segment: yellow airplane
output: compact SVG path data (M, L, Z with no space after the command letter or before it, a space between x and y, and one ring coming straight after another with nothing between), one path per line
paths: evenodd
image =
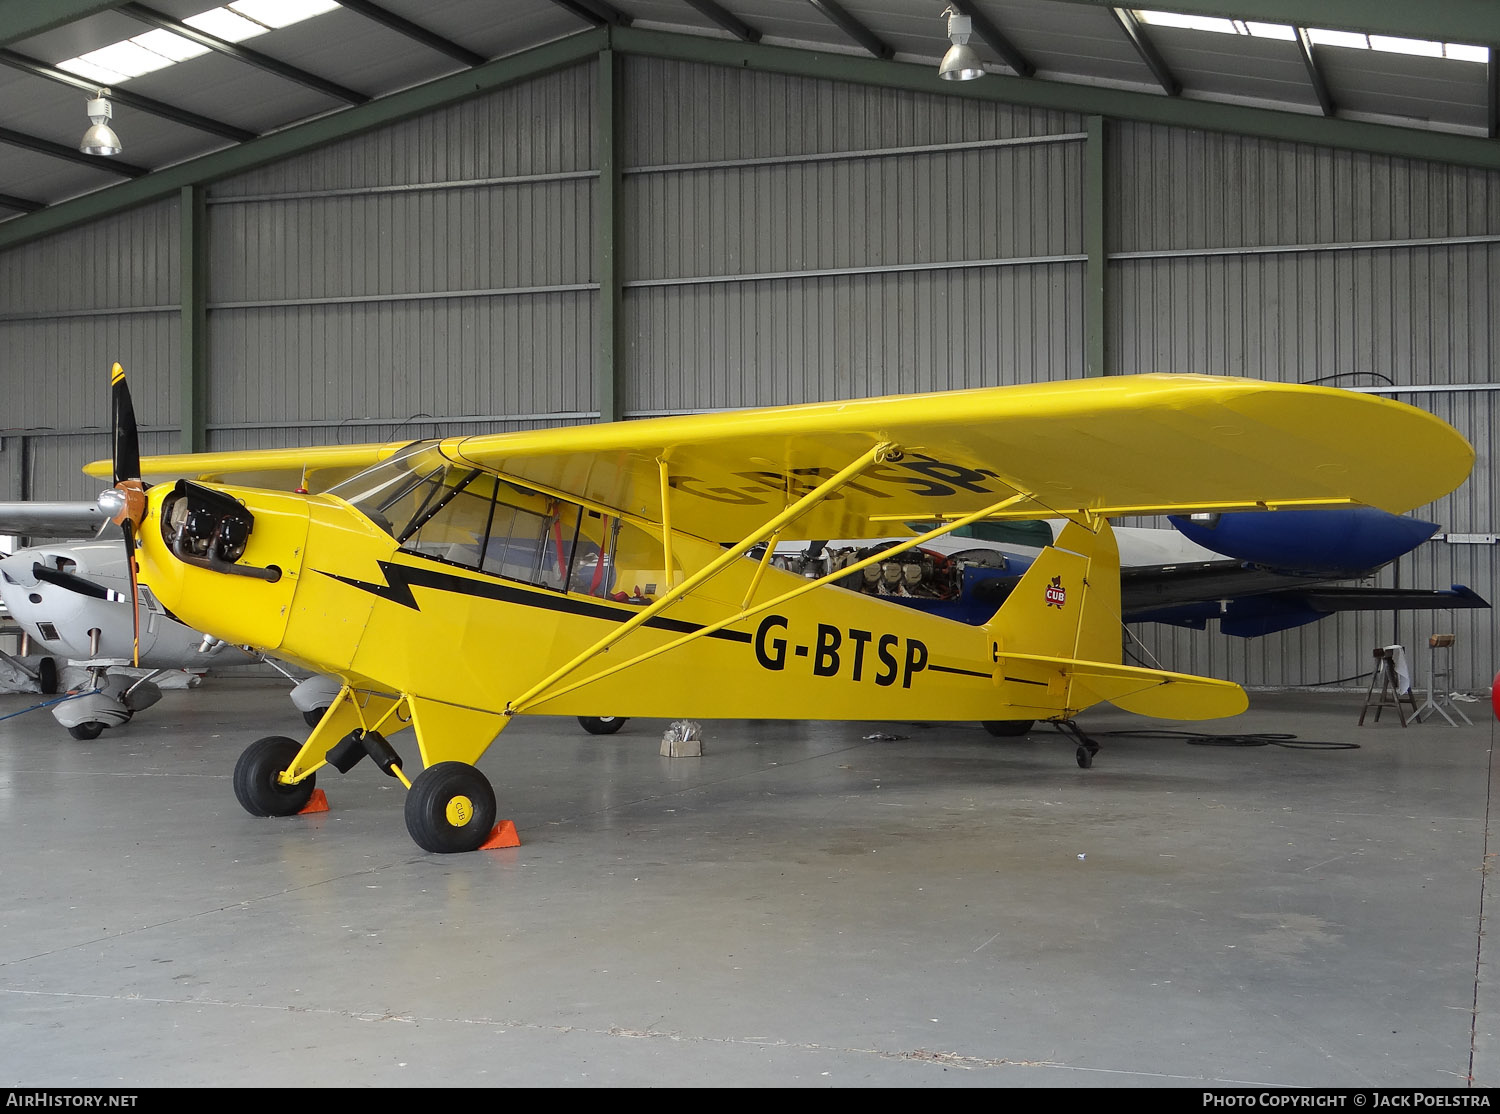
M495 792L475 765L515 714L639 717L1050 721L1075 732L1079 765L1089 767L1098 745L1071 725L1076 714L1103 701L1146 716L1188 720L1237 715L1248 701L1235 683L1122 664L1119 562L1111 516L1366 504L1401 514L1450 492L1467 478L1475 455L1463 436L1433 416L1401 403L1339 390L1209 376L1125 376L388 444L140 458L128 386L114 365L115 457L85 470L115 480L99 505L123 530L140 575L176 619L223 639L343 680L338 698L304 742L274 735L249 745L233 772L237 800L254 816L289 815L304 809L325 766L346 773L366 755L406 786L405 821L415 843L433 853L484 847L496 826ZM1066 518L1067 524L985 625L972 627L831 586L859 566L809 581L746 555L786 541L902 535L907 548L978 520ZM410 779L390 737L412 727L422 771ZM1400 468L1381 465L1399 445ZM911 535L912 521L939 524Z

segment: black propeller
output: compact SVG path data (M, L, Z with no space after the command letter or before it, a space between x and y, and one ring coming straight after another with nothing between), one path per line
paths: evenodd
M111 390L113 449L113 482L117 485L126 480L140 478L141 470L137 424L131 397L122 367L117 363L112 366L111 379Z
M145 485L141 477L138 429L133 405L123 369L118 362L111 368L111 417L113 448L112 458L114 487L100 495L100 509L122 528L126 547L126 562L129 575L133 626L133 664L139 666L139 643L138 568L136 560L136 536L146 508Z
M32 571L37 580L69 590L90 598L119 601L123 600L121 594L78 575L51 568L40 563L34 563Z

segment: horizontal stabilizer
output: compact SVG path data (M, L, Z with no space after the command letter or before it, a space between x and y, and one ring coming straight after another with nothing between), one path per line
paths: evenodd
M1490 608L1489 602L1477 593L1463 585L1453 585L1447 590L1360 588L1325 588L1307 592L1305 598L1310 606L1321 612L1328 613L1348 611L1392 610L1477 609Z
M1235 716L1248 708L1248 699L1242 687L1232 682L1172 672L1092 661L1005 652L996 668L1009 674L1013 662L1028 673L1047 675L1070 684L1069 707L1082 708L1104 700L1132 713L1167 719L1196 720Z

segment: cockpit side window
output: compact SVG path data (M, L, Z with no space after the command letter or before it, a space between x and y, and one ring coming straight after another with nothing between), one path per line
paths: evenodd
M394 538L404 552L537 586L644 605L657 595L664 554L660 540L631 523L501 479L480 470L444 463L433 442L415 444L329 492L346 499Z

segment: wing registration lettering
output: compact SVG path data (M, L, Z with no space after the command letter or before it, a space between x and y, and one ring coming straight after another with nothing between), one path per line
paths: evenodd
M1011 489L996 472L947 462L920 453L910 453L899 459L868 467L857 481L848 481L843 487L873 498L888 499L903 496L930 499L950 498L960 494L998 494ZM802 497L836 474L836 469L823 466L790 468L784 471L748 470L732 473L733 479L747 481L744 485L717 485L686 473L669 477L670 488L711 501L742 506L773 505L779 497ZM834 491L825 497L830 501L842 500L843 494Z

